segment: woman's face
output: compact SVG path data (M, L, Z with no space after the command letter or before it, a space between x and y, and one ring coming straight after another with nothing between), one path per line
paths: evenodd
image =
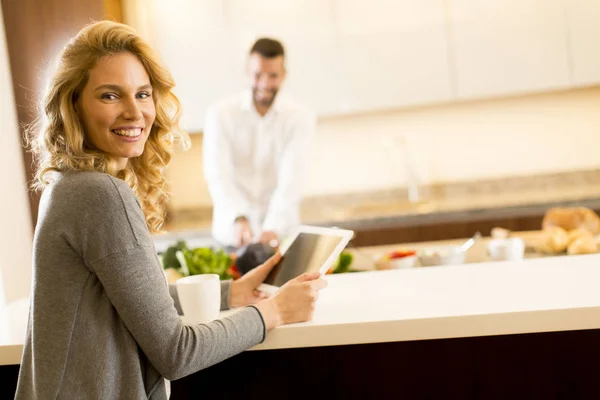
M116 158L120 169L125 168L128 159L142 154L156 114L149 77L142 63L132 53L124 52L102 58L89 72L89 77L80 97L78 108L85 132L86 138L98 149Z

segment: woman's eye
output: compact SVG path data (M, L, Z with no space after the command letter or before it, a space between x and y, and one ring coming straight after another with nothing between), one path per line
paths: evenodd
M117 98L116 94L112 93L105 93L103 94L102 94L101 98L105 100L113 100L117 99Z
M147 92L142 92L138 94L138 98L145 99L151 97L151 93Z

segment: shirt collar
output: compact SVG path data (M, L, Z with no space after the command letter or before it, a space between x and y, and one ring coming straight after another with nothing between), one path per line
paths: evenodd
M253 102L252 92L251 90L247 90L243 92L241 103L241 107L243 110L252 111L256 112ZM279 113L282 109L281 100L281 89L277 94L273 103L267 114L275 114Z

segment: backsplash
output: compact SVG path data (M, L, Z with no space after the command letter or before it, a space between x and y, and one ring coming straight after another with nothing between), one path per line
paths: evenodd
M353 193L368 193L407 186L401 150L390 145L393 137L404 137L409 144L414 160L414 167L421 183L427 185L548 174L564 171L594 169L600 167L600 158L597 150L600 143L600 88L588 88L571 91L432 107L321 119L315 144L309 160L309 171L305 189L306 198ZM176 154L168 172L172 196L170 208L175 210L209 206L211 202L203 175L202 162L202 135L192 135L193 148L185 153Z

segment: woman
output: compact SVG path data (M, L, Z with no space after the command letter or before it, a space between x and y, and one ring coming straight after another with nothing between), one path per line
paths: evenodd
M286 285L270 299L255 290L279 259L279 254L238 281L222 284L222 308L248 306L227 319L191 326L182 324L167 287L150 235L159 230L163 222L167 190L163 170L169 161L171 148L181 137L178 131L178 101L171 91L174 84L170 74L159 62L147 44L125 25L104 21L85 27L63 50L43 102L42 117L31 128L32 148L38 162L37 187L44 188L34 242L34 279L28 330L18 382L17 399L55 398L166 399L164 379L177 379L224 360L261 342L267 331L281 324L303 321L311 318L318 290L327 284L316 275L304 275Z

